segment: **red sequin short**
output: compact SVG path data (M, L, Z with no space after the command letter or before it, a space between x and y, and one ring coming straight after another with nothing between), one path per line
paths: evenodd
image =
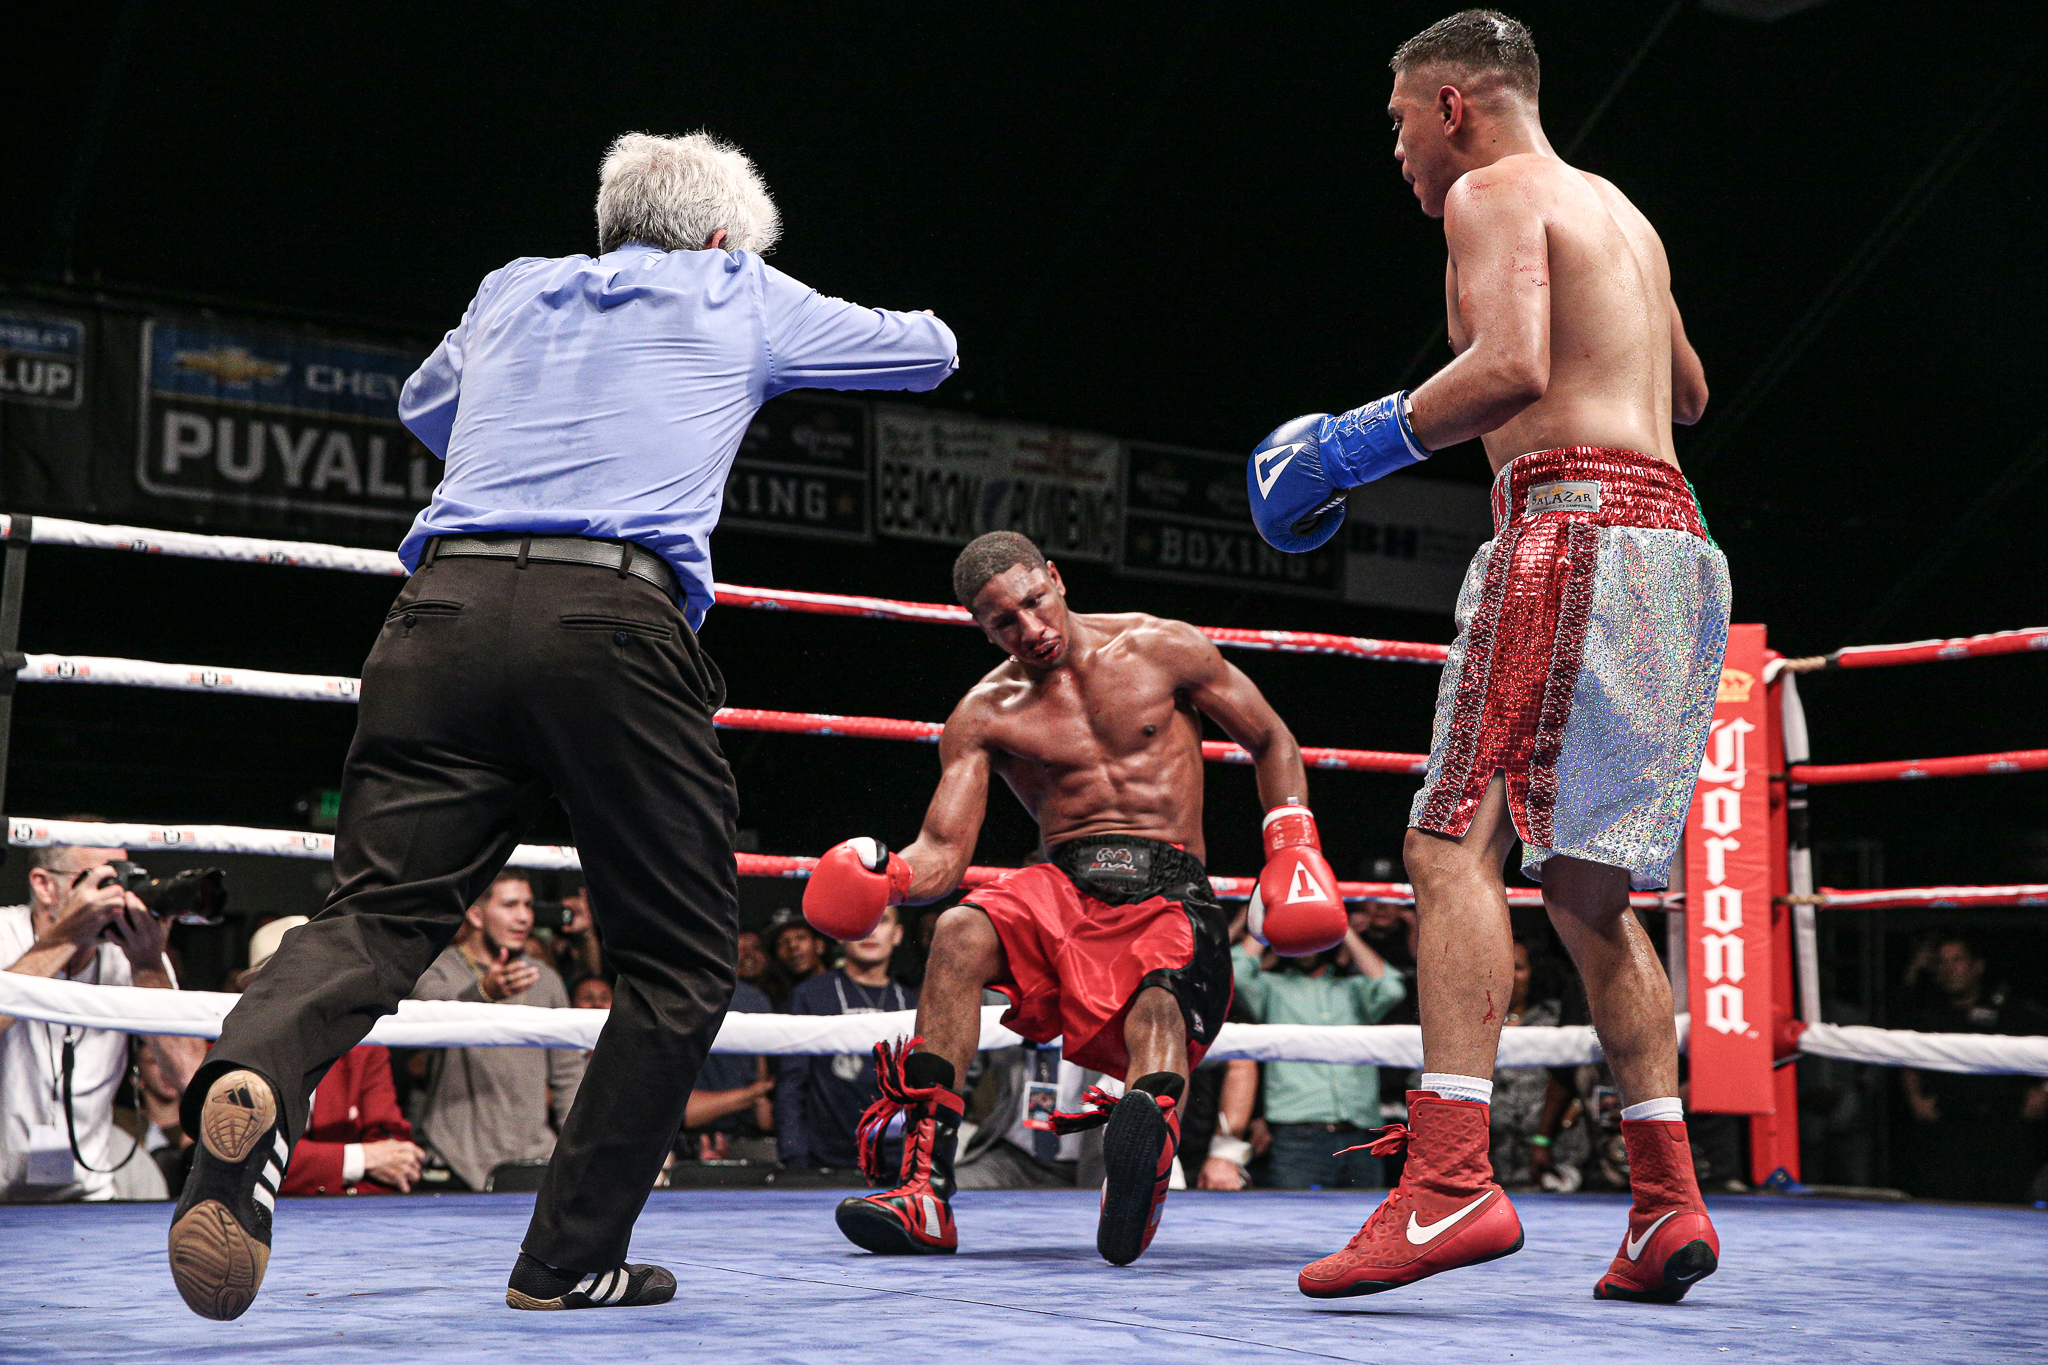
M1198 859L1171 844L1124 836L1090 836L1054 848L1050 861L1021 868L972 891L963 901L986 912L1002 941L1009 977L990 984L1013 1002L1001 1022L1036 1043L1063 1037L1063 1059L1123 1079L1129 1063L1124 1036L1124 1020L1135 996L1146 986L1160 985L1176 996L1188 1027L1190 1065L1200 1060L1228 1012L1232 987L1227 918Z
M1714 708L1730 616L1726 561L1709 537L1688 483L1670 464L1629 450L1570 447L1518 456L1500 471L1492 489L1495 537L1477 552L1456 608L1459 629L1440 684L1427 778L1411 809L1411 826L1462 837L1495 773L1503 774L1511 817L1524 845L1523 870L1534 877L1549 857L1563 855L1628 869L1635 890L1663 888L1683 830Z

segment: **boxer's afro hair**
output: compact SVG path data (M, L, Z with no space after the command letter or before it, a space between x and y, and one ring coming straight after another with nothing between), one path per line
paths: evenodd
M1401 45L1394 53L1389 67L1397 73L1411 68L1438 65L1451 67L1473 76L1495 75L1505 87L1532 100L1537 97L1541 77L1538 56L1530 30L1522 23L1496 10L1463 10L1435 24Z
M952 573L953 589L957 602L971 610L977 596L990 580L1019 565L1032 569L1045 567L1047 561L1036 545L1026 536L1011 531L996 531L981 535L967 545L956 559Z

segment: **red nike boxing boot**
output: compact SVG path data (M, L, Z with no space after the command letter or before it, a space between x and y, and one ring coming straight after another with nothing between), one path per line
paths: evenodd
M1489 1106L1484 1103L1444 1099L1429 1091L1408 1092L1410 1127L1392 1125L1365 1149L1384 1157L1407 1147L1407 1157L1400 1185L1389 1193L1346 1247L1303 1268L1297 1280L1302 1293L1312 1298L1335 1298L1384 1292L1441 1272L1498 1259L1520 1250L1524 1240L1519 1218L1501 1186L1493 1181L1489 1157Z
M861 1169L872 1184L883 1180L882 1149L884 1134L897 1114L903 1114L903 1149L898 1186L886 1192L842 1200L835 1215L839 1228L853 1243L875 1254L940 1254L957 1252L958 1236L948 1201L955 1191L954 1168L958 1131L966 1101L952 1089L953 1067L934 1053L910 1053L921 1037L894 1044L876 1044L876 1071L881 1097L863 1113L856 1130ZM906 1078L906 1070L919 1072L917 1085Z
M1139 1077L1120 1099L1095 1086L1084 1096L1091 1109L1078 1114L1056 1113L1051 1120L1057 1132L1070 1133L1108 1124L1104 1139L1105 1182L1099 1211L1098 1252L1113 1265L1130 1265L1148 1248L1159 1226L1181 1135L1177 1101L1185 1086L1184 1079L1168 1071Z
M1629 1159L1633 1204L1623 1243L1593 1292L1597 1299L1666 1304L1678 1302L1693 1285L1718 1269L1719 1243L1698 1189L1686 1126L1683 1121L1624 1120L1621 1125Z

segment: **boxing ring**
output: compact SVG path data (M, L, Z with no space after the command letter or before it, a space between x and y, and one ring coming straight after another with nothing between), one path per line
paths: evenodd
M2008 1359L2042 1350L2048 1222L2029 1210L1710 1196L1725 1250L1722 1273L1675 1308L1595 1303L1589 1292L1625 1219L1621 1196L1516 1196L1530 1237L1524 1254L1444 1280L1341 1305L1302 1300L1289 1277L1355 1231L1371 1195L1176 1192L1153 1250L1132 1268L1106 1267L1093 1252L1093 1192L963 1192L961 1254L887 1262L846 1245L829 1218L836 1190L656 1192L637 1231L633 1254L674 1268L682 1289L674 1309L569 1315L538 1326L501 1309L502 1280L531 1204L520 1194L290 1202L277 1223L275 1257L256 1310L234 1325L186 1315L163 1272L163 1207L0 1206L0 1239L25 1288L0 1303L0 1359L151 1361L232 1343L255 1358L451 1359L547 1349L580 1360L644 1360L654 1351L767 1360L858 1359L921 1349L978 1349L998 1359L1385 1359L1455 1343L1492 1359ZM1685 888L1631 897L1638 909L1665 911L1698 1108L1749 1114L1753 1177L1797 1192L1796 1057L2048 1077L2048 1040L1836 1026L1820 1016L1817 916L1889 906L2048 906L2048 884L1840 890L1812 886L1802 799L1809 786L2048 770L2048 749L1844 765L1809 764L1796 678L1806 673L2048 651L2048 627L1786 660L1755 639L1759 666L1722 682L1729 735L1753 734L1765 780L1745 788L1710 751L1694 811ZM23 575L31 544L402 577L390 552L14 516L5 520L6 574L0 593L0 671L26 683L160 688L346 704L358 698L355 678L17 650ZM211 1038L234 996L98 987L0 973L0 1015ZM332 835L234 826L60 821L7 813L12 846L65 844L331 859ZM369 1039L398 1046L592 1045L602 1013L409 1001ZM1211 1056L1420 1066L1418 1028L1227 1025ZM908 1030L909 1016L731 1016L713 1050L765 1054L846 1052ZM955 627L972 622L955 606L717 584L721 606ZM1299 632L1203 628L1220 646L1375 662L1441 664L1444 646ZM727 708L716 717L722 729L935 743L934 721ZM1506 1029L1502 1065L1570 1065L1600 1057L1588 1027ZM1750 838L1760 888L1745 922L1732 852L1737 788L1765 814L1766 839ZM1325 771L1421 773L1423 754L1315 747L1303 759ZM739 853L742 876L803 878L813 857ZM576 869L573 847L521 845L513 866ZM1347 901L1413 902L1403 883L1343 882ZM1252 877L1216 876L1219 896L1247 898ZM1248 762L1235 744L1206 742L1209 762ZM987 1010L982 1047L1015 1043ZM1541 905L1537 890L1512 888L1511 905ZM970 887L1006 870L974 867Z

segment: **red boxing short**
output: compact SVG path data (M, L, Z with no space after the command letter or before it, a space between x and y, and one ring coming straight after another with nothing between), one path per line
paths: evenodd
M1635 890L1664 888L1694 792L1719 685L1730 603L1726 561L1707 533L1690 488L1676 467L1634 451L1573 447L1521 455L1501 468L1492 490L1496 535L1476 555L1457 606L1458 631L1441 681L1427 778L1410 811L1412 827L1462 837L1496 772L1503 775L1509 812L1523 844L1523 872L1538 879L1548 858L1566 856L1628 870Z
M1019 869L970 893L963 902L987 913L1002 943L1008 966L1008 978L989 983L1013 1002L1001 1022L1040 1044L1062 1036L1064 1059L1124 1080L1129 1063L1124 1036L1124 1019L1138 991L1155 984L1172 992L1188 1026L1190 1066L1200 1060L1228 1013L1232 987L1227 915L1216 899L1200 860L1168 843L1127 836L1091 836L1063 844L1051 852L1051 861Z

